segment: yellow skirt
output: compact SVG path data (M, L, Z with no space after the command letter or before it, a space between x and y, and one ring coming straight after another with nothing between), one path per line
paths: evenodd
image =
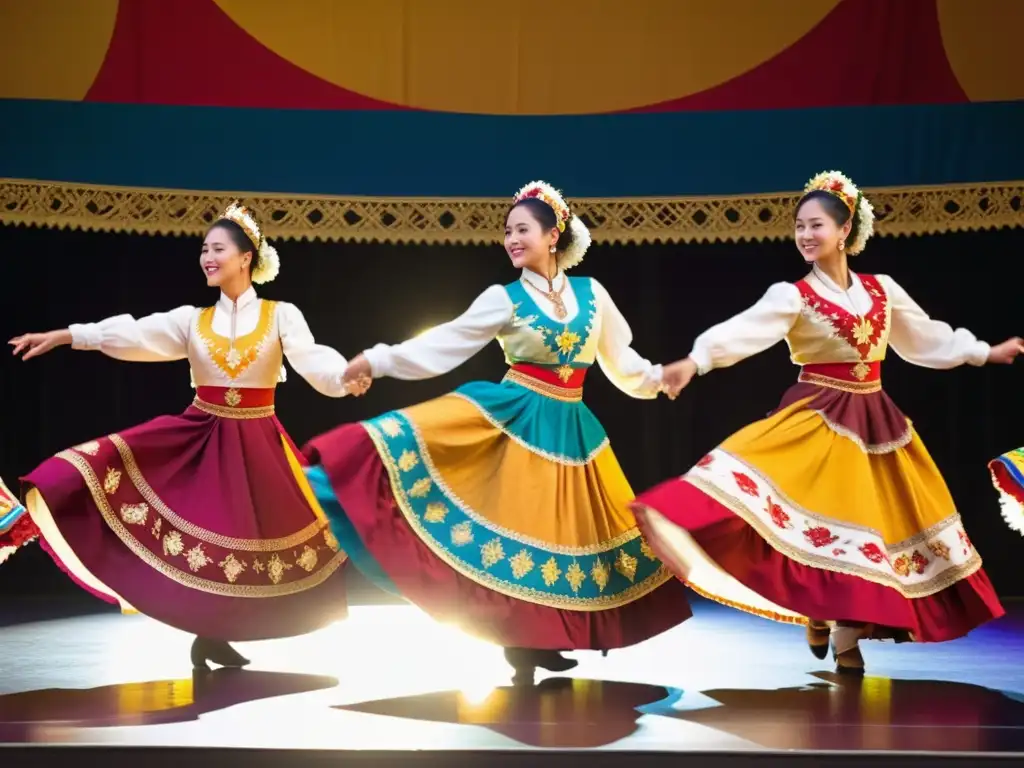
M683 476L642 493L634 505L641 527L658 555L697 591L735 607L781 621L831 620L860 621L911 631L918 639L950 639L1003 612L942 477L912 425L882 391L858 394L801 382L791 389L777 412L736 432Z
M641 536L628 505L634 496L599 422L582 402L549 396L512 380L499 383L473 382L448 395L332 431L313 440L306 451L314 465L307 473L335 534L357 568L380 586L404 597L442 621L454 621L506 647L611 649L639 643L685 620L690 614L683 586L656 557Z

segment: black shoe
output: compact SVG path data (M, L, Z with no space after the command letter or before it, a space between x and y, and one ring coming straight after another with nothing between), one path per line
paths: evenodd
M855 646L849 650L837 655L834 643L830 643L830 647L833 657L836 662L836 672L841 675L863 677L865 673L864 661L858 646Z
M537 655L537 666L551 672L565 672L578 666L578 661L565 657L558 651L550 650L552 651L536 651Z
M227 668L242 668L251 663L234 649L229 643L225 641L196 637L191 647L191 661L195 670L208 671L209 667L208 662Z
M823 660L828 656L830 645L830 631L828 625L823 622L808 621L806 628L806 638L809 649L814 656L819 660Z
M552 672L564 672L578 666L578 661L564 657L559 651L521 648L505 648L504 653L507 662L514 668L515 672L513 683L517 685L524 684L532 684L537 667Z

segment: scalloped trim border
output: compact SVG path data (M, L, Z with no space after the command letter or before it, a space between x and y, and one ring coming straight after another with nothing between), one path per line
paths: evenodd
M208 192L0 179L0 224L156 235L201 235L232 200L240 198L259 212L268 237L285 240L449 244L492 244L500 241L509 200L501 199L325 197L234 192ZM791 217L799 192L733 196L654 198L576 198L573 210L585 221L596 243L690 243L788 239L791 235ZM876 235L895 237L1024 226L1024 181L922 187L874 188L866 190L876 211Z

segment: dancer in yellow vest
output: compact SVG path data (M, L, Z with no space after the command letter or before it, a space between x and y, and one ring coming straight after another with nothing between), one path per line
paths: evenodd
M170 415L63 450L23 478L29 488L25 501L32 519L18 522L22 541L38 534L45 549L78 584L99 597L198 636L191 652L194 666L204 670L209 662L234 668L249 663L227 643L293 636L309 632L345 615L345 592L340 567L345 559L304 477L300 455L274 414L275 389L284 376L283 358L321 394L344 396L346 360L334 350L316 343L301 312L293 305L259 298L251 284L272 281L279 271L279 259L249 209L233 204L207 232L199 262L208 285L221 290L217 304L204 308L184 307L136 319L126 314L49 333L23 335L10 343L27 360L66 343L79 350L98 350L116 359L137 362L188 360L197 394L192 404L181 415Z

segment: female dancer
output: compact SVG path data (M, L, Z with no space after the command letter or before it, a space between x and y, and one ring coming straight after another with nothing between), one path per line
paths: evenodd
M197 395L183 415L168 416L61 451L23 479L31 486L25 503L46 550L81 586L102 598L196 635L191 653L194 667L205 670L208 662L235 667L249 663L226 642L286 637L309 632L345 614L345 593L340 567L345 559L304 477L297 451L274 414L274 391L283 376L282 356L318 391L332 397L344 396L346 359L332 349L316 344L301 312L291 304L259 299L251 285L275 279L280 261L249 210L234 203L208 231L199 261L209 286L221 288L217 304L199 309L188 306L138 319L127 315L47 333L25 335L10 341L26 360L64 344L129 361L170 361L188 358Z
M921 366L944 369L963 364L1010 363L1023 349L1017 337L992 348L969 333L932 319L888 276L857 275L848 270L847 257L861 252L873 230L872 207L853 184L837 171L812 178L794 216L796 244L813 271L795 284L777 283L750 309L700 335L689 357L665 369L665 387L673 396L696 375L732 365L785 339L801 375L773 414L740 430L703 458L682 478L668 481L640 495L633 506L648 542L671 569L698 591L727 604L773 619L807 624L808 642L817 658L825 658L830 644L840 672L864 673L857 640L868 636L935 642L955 638L1004 613L939 473L911 424L882 390L880 367L889 343L902 358Z
M1018 448L1001 455L989 463L988 467L995 487L999 495L1003 518L1010 527L1020 533L1024 533L1024 448Z
M690 614L681 584L657 561L641 537L627 506L633 495L599 422L582 402L583 380L595 359L617 388L636 398L652 399L659 393L661 370L631 349L631 330L604 288L592 278L566 278L565 271L579 263L590 242L590 234L556 189L535 181L516 194L506 220L505 250L522 275L513 284L487 288L460 317L399 345L378 345L352 360L346 379L389 376L406 380L423 379L449 372L497 338L510 368L501 383L472 382L443 397L334 430L313 440L305 450L315 466L307 472L336 534L358 568L440 620L458 620L502 646L519 682L531 681L536 667L561 672L577 665L559 650L619 648L645 640L684 621Z

